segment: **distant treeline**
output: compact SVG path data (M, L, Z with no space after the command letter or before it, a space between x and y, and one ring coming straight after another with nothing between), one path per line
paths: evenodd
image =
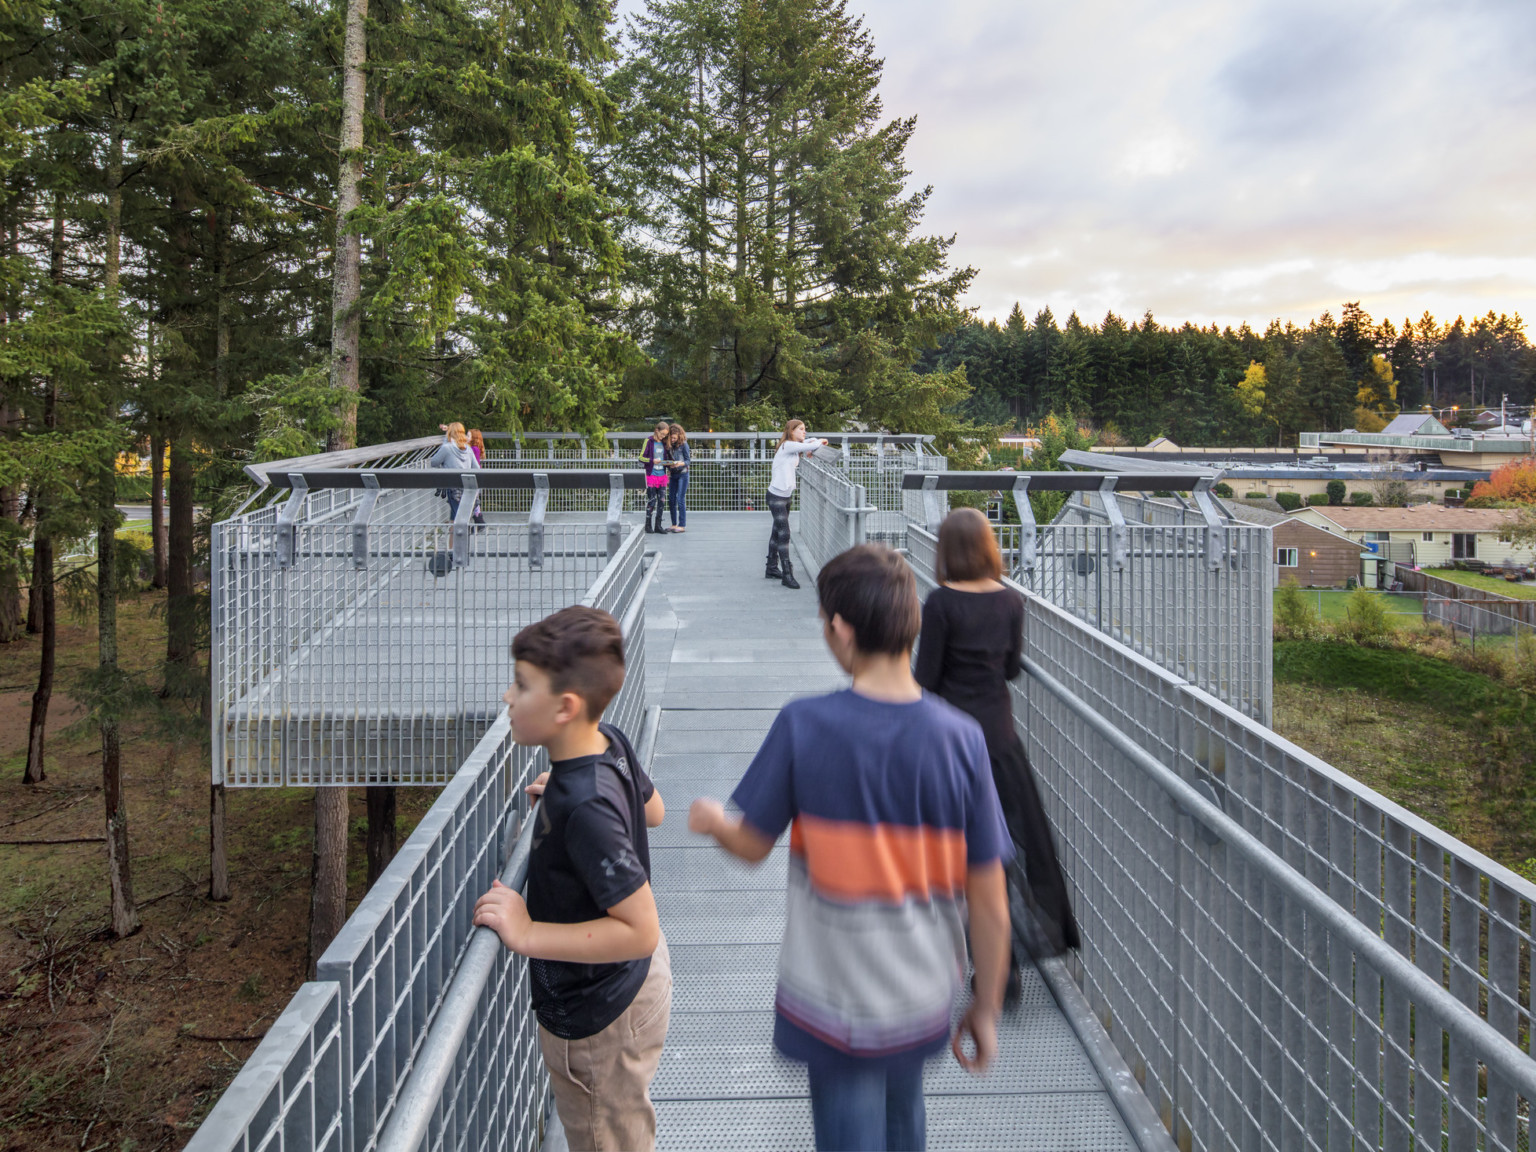
M1496 409L1505 393L1511 405L1529 405L1536 390L1536 355L1518 315L1493 314L1443 325L1426 312L1419 321L1375 321L1356 303L1346 303L1338 320L1326 312L1304 328L1274 320L1264 329L1160 325L1150 313L1132 324L1111 312L1097 325L1085 324L1074 312L1062 327L1048 306L1028 321L1017 304L1004 323L969 320L947 336L923 361L931 370L951 370L963 363L972 392L963 405L964 414L980 422L1026 428L1050 413L1069 413L1101 430L1101 442L1140 444L1161 434L1188 445L1294 444L1299 431L1379 428L1397 412L1459 405L1462 413L1441 413L1447 421L1484 406Z

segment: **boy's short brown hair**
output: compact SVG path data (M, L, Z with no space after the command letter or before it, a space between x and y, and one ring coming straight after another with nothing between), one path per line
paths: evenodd
M559 694L572 691L584 701L590 719L597 720L623 685L625 674L624 644L621 629L612 615L600 609L577 605L562 609L519 631L512 642L513 660L527 663L543 671L550 679L553 691Z
M921 613L913 574L902 556L882 543L859 545L833 558L821 569L817 581L818 602L828 621L838 615L853 628L856 646L861 652L899 655L910 651L920 631Z
M941 523L938 535L935 576L939 582L1001 579L1002 561L994 532L986 517L975 508L960 508L948 514Z

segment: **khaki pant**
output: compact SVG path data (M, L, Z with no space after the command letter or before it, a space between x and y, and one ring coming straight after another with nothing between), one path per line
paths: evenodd
M650 970L634 1001L618 1019L595 1035L578 1040L563 1040L539 1026L540 1045L555 1101L571 1152L650 1152L655 1143L656 1114L648 1093L659 1064L670 1016L672 980L667 942L662 936L651 959Z

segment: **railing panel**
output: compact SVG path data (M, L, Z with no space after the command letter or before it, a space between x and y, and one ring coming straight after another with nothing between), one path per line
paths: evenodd
M1031 595L1026 616L1025 651L1033 673L1015 686L1016 717L1057 833L1085 939L1077 970L1081 984L1182 1145L1194 1148L1472 1148L1525 1148L1536 1065L1515 1052L1530 1049L1531 1000L1522 968L1531 953L1531 915L1536 888L1070 614ZM1245 841L1231 846L1172 800L1148 764L1193 788ZM931 584L932 536L913 528L908 553L922 581ZM1124 746L1085 721L1089 710ZM1515 1067L1521 1088L1500 1079Z
M343 1023L339 990L330 982L305 983L272 1025L263 1040L188 1143L186 1152L342 1152L344 1137Z
M471 936L473 903L499 873L529 807L523 787L548 765L544 750L517 746L512 740L503 709L319 961L319 981L305 987L263 1045L273 1058L247 1064L193 1141L199 1150L316 1149L362 1152L372 1148L437 1012ZM540 1144L546 1112L547 1077L540 1061L524 960L503 949L497 960L433 1123L429 1147L531 1152ZM645 698L642 537L636 532L579 599L611 611L624 626L627 673L624 686L604 715L637 739ZM269 1064L324 1085L307 1096L272 1086ZM274 1107L284 1127L273 1128Z
M216 765L230 786L391 783L442 785L492 723L511 673L510 639L520 627L561 607L579 602L611 563L624 571L630 586L636 578L643 535L633 526L617 559L610 560L603 524L547 523L537 568L527 523L491 523L469 533L468 566L454 565L451 525L385 519L371 524L360 567L351 524L339 520L297 524L291 565L277 563L278 531L274 524L223 524L215 529L213 685Z

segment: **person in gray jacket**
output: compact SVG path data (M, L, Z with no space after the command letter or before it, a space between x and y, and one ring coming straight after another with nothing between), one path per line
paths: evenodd
M470 447L466 431L462 423L454 422L447 426L445 439L429 460L429 467L460 471L480 468L480 464ZM455 484L439 489L437 493L448 501L450 521L456 518L463 492L462 485ZM483 514L476 510L473 520L478 524L484 524Z

